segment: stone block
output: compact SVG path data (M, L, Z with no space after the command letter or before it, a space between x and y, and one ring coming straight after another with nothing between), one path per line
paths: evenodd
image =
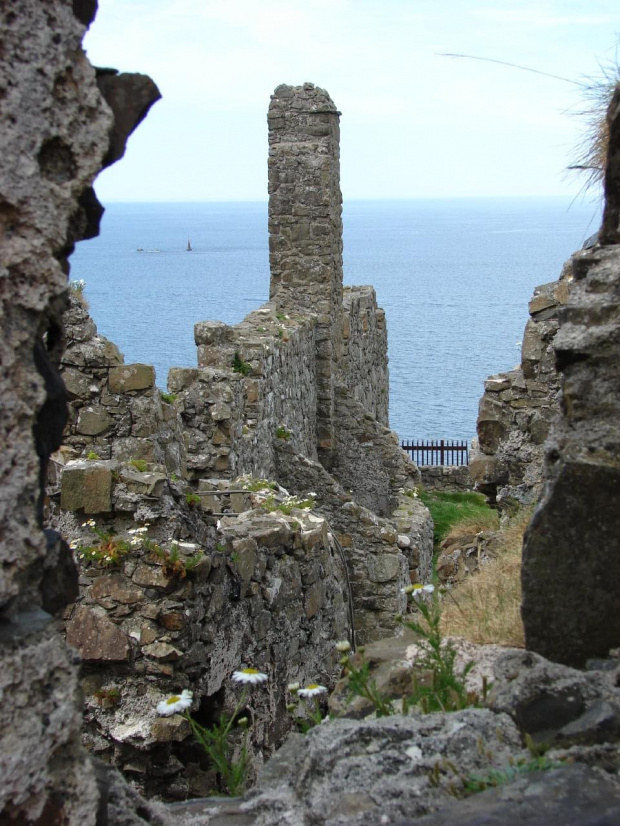
M121 394L129 392L149 389L155 385L155 368L151 365L135 363L112 368L109 372L109 392Z
M218 345L223 343L232 341L234 334L234 328L220 321L205 321L194 324L194 338L196 346L205 345Z
M234 540L232 544L233 554L235 554L234 568L243 582L247 585L253 576L256 564L257 544L255 540L250 537L245 537L240 539Z
M399 579L404 568L404 557L399 554L389 554L385 553L373 558L369 559L368 574L370 581L376 583L381 583Z
M111 417L103 407L99 406L88 406L83 408L79 411L76 428L79 433L85 435L96 436L101 434L109 428L113 421Z
M179 393L187 388L197 379L199 371L195 368L176 368L176 367L169 370L167 383L168 391L172 393Z
M93 462L86 460L75 460L67 463L62 472L61 481L61 508L65 510L78 510L83 509L85 513L92 514L109 512L112 508L111 496L112 486L112 471L115 466L114 462Z
M527 647L554 661L580 667L588 658L606 655L611 648L620 646L620 618L617 583L620 579L620 509L617 504L620 487L620 470L617 466L598 464L593 458L583 462L565 461L555 471L542 506L536 511L525 536L522 573L523 595L522 611ZM579 594L577 602L570 598L569 594Z
M110 620L105 614L101 614L92 609L79 605L67 626L67 643L77 649L83 661L96 662L125 661L129 658L130 650L129 640L126 633Z

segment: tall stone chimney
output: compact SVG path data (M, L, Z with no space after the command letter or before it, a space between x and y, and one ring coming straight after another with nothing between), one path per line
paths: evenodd
M282 85L276 88L268 112L269 137L269 235L271 276L270 295L281 312L312 312L318 316L317 341L317 451L322 464L329 469L332 464L335 438L334 417L334 386L337 362L342 352L342 197L340 187L339 146L339 113L327 92L309 83L297 87Z

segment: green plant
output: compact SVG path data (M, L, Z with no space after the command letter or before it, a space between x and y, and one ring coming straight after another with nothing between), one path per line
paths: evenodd
M99 704L101 706L105 708L114 706L119 704L121 700L121 693L119 689L115 687L108 689L101 688L95 691L94 696Z
M455 670L456 650L451 643L444 640L440 629L441 617L441 608L439 596L431 586L412 586L411 593L416 595L416 606L421 619L401 619L402 623L419 637L420 653L415 662L416 669L426 673L422 680L416 675L413 680L413 690L405 705L418 706L425 714L434 711L454 711L479 704L480 698L476 692L468 692L464 680L474 664L469 662L459 676ZM424 592L432 594L429 603Z
M204 727L192 718L187 711L183 716L188 720L195 738L205 751L217 773L221 791L232 796L240 794L244 788L250 764L248 750L249 720L247 716L239 716L246 703L248 695L248 685L259 684L267 680L267 675L251 667L233 673L233 681L247 684L231 715L222 714L216 724L210 728ZM243 733L243 739L238 756L235 756L235 749L232 736L234 728L241 729ZM158 711L164 707L166 703L158 705Z
M201 497L197 494L189 491L186 495L186 502L189 507L193 509L199 507L201 502Z
M287 319L287 317L284 313L278 312L274 315L276 315L276 319L283 321Z
M92 461L100 460L100 456L94 451L90 450L92 451L88 451L87 456L86 455L87 460Z
M290 440L292 437L292 432L287 429L284 425L279 425L276 429L275 434L276 438L282 439L286 441Z
M276 332L276 337L283 339L284 335L284 330L281 326Z
M375 680L370 677L370 663L365 658L365 652L363 647L358 649L358 654L361 659L361 665L356 665L348 653L350 647L348 642L344 641L337 644L337 649L344 653L339 663L345 668L345 674L348 678L348 697L349 701L354 697L362 697L372 703L377 717L389 716L395 713L394 705L390 699L386 697L378 690Z
M145 539L142 546L156 559L162 564L163 573L168 577L176 577L182 579L199 564L203 557L202 551L198 551L195 555L183 558L180 552L180 548L178 542L172 542L169 550L150 540Z
M279 502L274 495L272 493L258 504L262 509L269 513L275 511L279 511L287 515L291 513L294 509L311 509L314 505L314 498L303 499L293 496L288 496Z
M88 527L98 540L97 545L79 546L72 544L77 553L78 558L86 562L94 562L103 567L118 567L124 557L130 550L130 543L112 533L99 528L94 520L90 519L81 526Z
M523 759L501 769L491 769L483 774L472 774L463 780L462 796L469 796L491 788L503 785L511 782L520 776L529 773L554 769L562 766L561 762L551 760L544 756L539 756L528 761Z
M248 363L243 361L240 356L238 351L235 351L234 356L232 362L232 368L233 372L241 374L245 376L249 374L252 370L252 366Z
M277 483L261 478L255 478L247 475L237 478L236 483L243 489L251 492L255 492L266 489L275 490L279 489Z
M133 459L129 462L135 469L142 473L147 472L148 467L148 463L142 459Z
M173 393L169 393L162 390L160 390L160 395L162 400L167 403L170 404L174 403L178 397L178 395Z

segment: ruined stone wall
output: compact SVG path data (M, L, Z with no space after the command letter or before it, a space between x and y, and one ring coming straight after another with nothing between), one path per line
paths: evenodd
M279 427L303 453L316 457L315 329L312 319L292 318L275 312L275 308L268 304L251 313L240 325L232 327L216 322L202 322L196 325L195 336L198 346L199 369L174 368L169 372L168 389L175 397L175 407L179 411L187 438L187 466L190 479L233 477L247 473L264 478L274 478L273 442Z
M320 459L329 470L335 442L334 384L342 351L342 200L339 169L339 113L327 92L306 82L302 87L278 86L272 97L268 113L269 135L269 173L270 297L282 312L299 311L317 314L317 445Z
M136 543L115 566L105 569L85 555L94 530L82 524L79 515L63 513L61 523L82 556L80 597L66 614L67 640L82 656L81 685L85 700L85 744L97 756L118 766L132 783L144 793L168 800L207 795L216 789L214 771L195 742L188 723L180 717L162 718L155 713L158 701L187 688L199 699L192 712L195 719L206 724L217 720L221 712L232 713L241 692L230 680L233 671L250 665L269 675L267 685L250 693L245 712L251 719L250 740L251 776L294 724L285 709L287 684L294 681L332 684L339 669L333 641L349 635L349 608L343 563L329 541L326 521L305 511L267 514L258 509L222 519L217 533L195 512L188 512L164 489L145 534L130 534L137 524L131 514L118 511L98 521L97 527ZM150 552L144 538L169 552L175 539L184 568Z
M469 466L465 465L459 466L437 466L429 465L427 466L417 466L420 472L422 484L425 490L431 490L451 492L464 492L472 490L474 483L471 477Z
M116 459L120 461L141 460L163 466L169 472L183 477L185 468L185 447L179 414L173 404L166 400L155 386L155 370L150 364L126 364L116 345L99 335L79 293L73 291L68 309L63 316L67 342L61 361L61 371L69 399L69 419L64 438L63 458L68 459L94 454L103 459Z
M389 520L380 518L376 513L364 506L319 464L296 452L290 443L281 440L277 446L277 478L293 493L304 496L310 489L316 496L314 511L326 517L346 561L353 608L353 625L356 641L360 644L394 633L394 616L405 609L406 599L401 590L408 583L429 582L432 572L433 526L427 510L414 496L401 493Z
M339 364L339 377L355 400L383 426L389 426L389 380L387 350L387 327L384 311L377 306L375 292L372 287L345 287L343 295L343 345L342 358Z
M554 339L559 327L561 314L570 294L572 279L570 261L563 269L559 280L537 287L529 304L530 318L526 325L522 343L521 364L513 370L490 377L485 382L485 392L480 401L477 424L478 439L470 457L470 471L477 488L504 509L510 511L517 505L532 504L540 491L544 445L551 425L559 413L560 378L555 367Z

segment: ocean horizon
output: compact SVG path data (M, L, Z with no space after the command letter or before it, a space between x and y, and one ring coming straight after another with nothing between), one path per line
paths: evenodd
M567 198L517 198L346 200L343 205L345 285L372 284L387 315L390 367L390 426L403 438L471 439L475 434L477 408L486 377L512 368L521 360L519 344L528 315L527 306L535 286L558 279L563 263L599 227L600 211L590 204L571 204ZM236 323L269 298L267 200L218 202L108 202L98 238L79 243L71 260L71 280L84 279L91 313L100 333L117 343L127 362L143 362L155 365L158 386L165 388L169 367L197 365L192 325L205 319ZM192 251L185 250L190 238Z

